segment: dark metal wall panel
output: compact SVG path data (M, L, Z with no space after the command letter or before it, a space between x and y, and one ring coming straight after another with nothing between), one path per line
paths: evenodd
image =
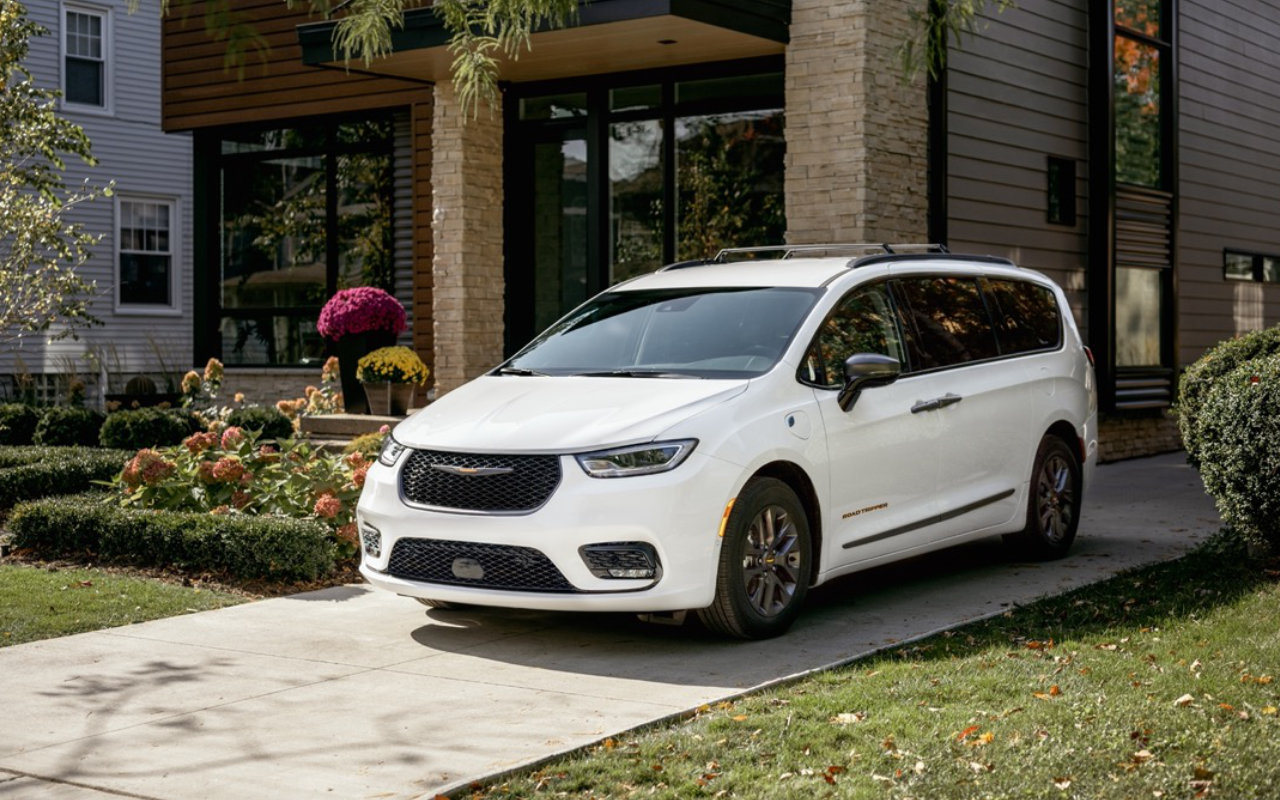
M1280 0L1256 0L1250 3L1182 0L1180 22L1180 165L1179 291L1180 363L1187 364L1219 340L1280 322L1280 284L1229 281L1223 278L1223 249L1230 248L1280 255Z
M948 232L951 249L1009 256L1022 265L1049 273L1066 288L1078 322L1083 326L1086 301L1084 276L1088 226L1087 203L1087 25L1085 0L1025 0L1002 14L989 10L977 36L967 37L949 51L947 84L948 122ZM1076 160L1076 224L1070 227L1047 222L1047 159L1050 155Z

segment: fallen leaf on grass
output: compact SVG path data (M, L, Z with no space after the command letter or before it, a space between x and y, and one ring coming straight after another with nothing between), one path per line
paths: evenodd
M979 730L979 726L975 725L971 725L955 736L957 741L962 741L975 732Z
M846 725L859 723L866 720L868 716L867 712L862 711L856 712L842 712L830 718L829 722L832 724Z
M1211 781L1216 773L1202 766L1197 766L1194 768L1193 775L1194 779L1198 781Z
M746 721L748 718L748 716L744 714L740 714L732 717L731 720L738 722Z
M1263 715L1272 716L1276 716L1278 712L1277 706L1270 706L1263 707L1260 711Z
M1194 701L1194 697L1189 693L1181 696L1174 701L1174 705L1177 707L1185 707L1189 705Z
M1052 697L1056 697L1062 694L1060 687L1056 683L1050 687L1049 694Z
M1060 778L1054 778L1053 783L1054 787L1065 792L1071 786L1072 780L1066 777L1062 777Z

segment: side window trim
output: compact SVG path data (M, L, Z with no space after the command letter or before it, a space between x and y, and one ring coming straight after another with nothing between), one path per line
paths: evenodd
M904 376L909 370L909 353L906 347L904 333L898 308L898 300L892 287L895 282L891 277L854 286L844 293L840 298L827 312L804 350L806 356L797 370L796 379L804 385L823 390L836 391L843 388L843 380L829 386L821 380L829 373L829 366L819 344L827 321L855 295L873 288L883 287L883 296L889 305L888 318L892 325L893 333L900 350ZM809 357L815 350L818 358L817 370L819 377L811 378L807 376ZM843 374L843 365L836 365L837 374Z

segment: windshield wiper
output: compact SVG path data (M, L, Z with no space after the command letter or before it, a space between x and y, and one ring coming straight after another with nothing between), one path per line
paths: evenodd
M686 373L652 369L619 369L618 370L591 372L573 373L578 377L621 377L644 378L699 378L701 377L690 373Z
M509 366L505 366L496 370L496 374L504 375L523 376L532 376L547 377L548 373L540 372L535 370L519 367Z

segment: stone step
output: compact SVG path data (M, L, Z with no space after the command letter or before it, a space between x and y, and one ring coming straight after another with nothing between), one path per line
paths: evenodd
M405 418L400 416L389 416L365 414L344 414L305 416L301 418L301 431L314 440L349 440L364 434L376 432L384 425L393 427Z

